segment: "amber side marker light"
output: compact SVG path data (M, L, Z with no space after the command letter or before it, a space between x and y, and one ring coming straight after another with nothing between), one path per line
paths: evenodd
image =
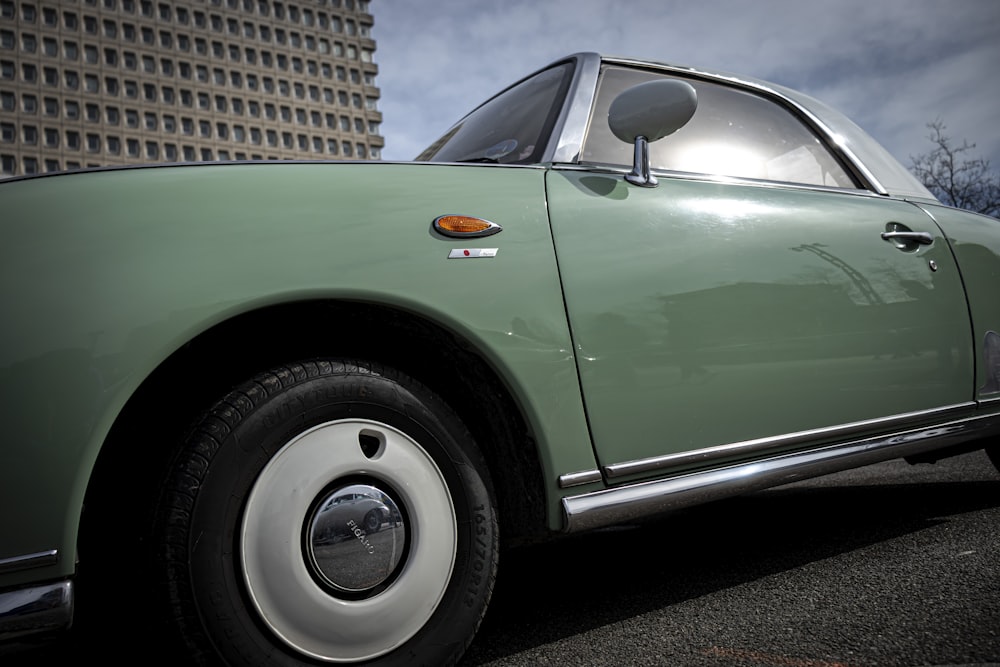
M433 228L439 233L448 237L461 238L479 238L489 236L503 231L501 226L486 220L470 216L458 215L443 215L433 220Z

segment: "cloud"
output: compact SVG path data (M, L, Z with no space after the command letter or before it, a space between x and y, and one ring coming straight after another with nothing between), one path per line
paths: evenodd
M848 0L821 4L786 0L685 2L636 0L626 4L591 0L438 0L432 4L405 0L374 0L375 33L385 141L384 159L410 159L471 108L518 79L560 57L579 51L594 51L739 73L795 88L819 98L849 115L906 165L910 156L929 150L925 124L939 118L945 121L953 138L977 143L978 152L1000 165L1000 135L994 127L1000 100L1000 4L993 0L967 0L947 3L930 0Z

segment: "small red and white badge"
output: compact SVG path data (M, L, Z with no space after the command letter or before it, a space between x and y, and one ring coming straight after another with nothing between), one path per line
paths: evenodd
M469 248L467 249L452 249L447 257L450 259L492 258L496 256L498 252L498 248Z

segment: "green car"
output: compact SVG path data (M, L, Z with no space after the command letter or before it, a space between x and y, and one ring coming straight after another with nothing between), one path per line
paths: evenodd
M406 663L440 665L457 661L473 637L491 596L500 546L543 540L887 459L931 460L984 447L1000 462L994 439L1000 431L1000 229L996 220L943 206L880 146L842 115L803 94L742 77L584 53L556 62L504 90L462 119L412 163L263 162L145 166L23 178L0 182L0 413L5 428L0 468L0 639L15 640L75 624L80 632L138 638L201 661L231 664Z

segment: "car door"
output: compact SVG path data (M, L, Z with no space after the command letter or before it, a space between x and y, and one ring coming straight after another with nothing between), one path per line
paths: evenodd
M632 147L611 137L604 120L615 92L658 75L614 67L604 71L581 166L552 169L547 180L551 223L595 451L607 477L623 480L837 439L844 433L861 433L922 420L971 400L973 383L970 322L961 280L947 243L931 218L914 205L863 191L796 115L768 98L716 83L693 81L699 95L699 109L687 127L653 145L653 166L677 170L661 176L658 188L635 187L604 165L631 164ZM929 244L881 238L886 231L923 231Z

